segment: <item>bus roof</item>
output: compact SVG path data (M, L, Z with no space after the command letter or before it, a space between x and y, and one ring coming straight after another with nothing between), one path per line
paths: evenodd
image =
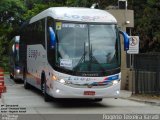
M101 22L106 23L117 23L116 19L115 18L115 17L106 11L97 9L85 8L68 7L52 7L50 8L49 8L45 10L33 17L31 19L29 23L33 23L33 22L37 21L46 17L51 17L55 19L62 20L70 21L85 22L98 22L103 23Z

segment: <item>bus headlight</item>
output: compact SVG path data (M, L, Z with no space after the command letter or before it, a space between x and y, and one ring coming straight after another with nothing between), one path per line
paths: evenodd
M72 83L69 81L67 81L62 78L63 79L57 80L62 84L67 84L65 85L70 84Z
M120 94L120 91L118 90L115 92L118 94Z
M71 82L70 81L66 81L65 79L57 77L58 76L53 75L52 77L52 81L53 80L60 82L62 84L71 84Z
M52 76L52 80L54 80L60 82L60 83L65 84L66 82L63 78L61 79L58 77L54 75Z
M64 79L60 79L59 82L63 84L65 83L65 80Z
M19 74L20 73L20 69L17 69L16 72L17 73Z
M119 83L119 81L117 80L115 80L111 83L113 83L113 85L115 85Z
M58 89L56 89L56 93L59 93L61 91Z

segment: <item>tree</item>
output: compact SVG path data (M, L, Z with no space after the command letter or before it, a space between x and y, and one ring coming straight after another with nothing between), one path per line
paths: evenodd
M135 23L134 34L139 35L140 37L140 52L160 52L160 17L159 15L160 11L159 0L142 0L140 1L134 1L133 4L133 8L135 11Z
M32 9L27 11L26 13L22 15L23 19L23 20L27 20L39 13L44 10L50 7L56 7L61 6L63 5L58 3L52 2L47 2L44 4L45 3L41 4L41 3L34 4Z
M91 4L98 3L100 8L101 9L105 9L105 7L109 5L113 5L117 4L117 0L111 0L113 1L109 0L67 0L66 3L67 6L80 7L90 7L93 5Z
M91 7L93 3L98 3L100 8L100 9L104 9L108 6L110 5L117 6L117 4L118 0L0 0L0 53L0 61L5 64L2 66L7 66L7 63L9 51L9 45L11 38L17 35L17 31L19 31L19 29L22 23L45 9L56 6L62 6L83 7ZM129 8L133 9L135 14L135 27L133 30L133 35L139 35L140 37L140 52L149 52L153 51L160 52L160 15L159 17L160 9L160 1L158 0L128 0L128 4Z
M24 6L23 1L19 0L1 0L0 3L0 27L1 25L0 30L0 59L1 63L4 63L0 65L3 66L5 66L6 68L7 64L8 57L9 51L9 40L10 42L12 35L13 37L13 33L15 36L17 29L18 31L19 25L20 25L22 21L22 18L21 13L22 15L25 11L26 10Z

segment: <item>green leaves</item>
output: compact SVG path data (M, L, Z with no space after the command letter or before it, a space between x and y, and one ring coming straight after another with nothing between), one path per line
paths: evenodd
M61 6L63 5L52 2L50 2L46 4L42 4L38 3L40 4L35 4L33 5L33 9L29 10L24 14L22 16L24 20L27 20L39 13L44 10L50 7L54 7Z
M21 0L0 0L0 31L0 56L1 66L5 67L5 69L7 69L7 65L9 56L9 42L13 36L14 34L15 36L18 30L22 20L22 16L21 15L27 10L25 6L24 7L24 2Z
M52 7L57 6L62 6L62 4L61 3L57 3L51 1L53 0L0 0L0 38L0 58L1 64L0 66L4 66L6 70L7 68L8 70L7 65L9 58L9 56L10 42L13 37L17 35L20 27L23 22L29 19L40 12L52 6ZM61 2L64 3L64 2L65 1Z
M140 36L140 52L160 52L160 40L159 36L160 32L160 15L159 17L160 9L159 10L160 5L160 1L158 0L142 0L138 1L134 1L133 3L133 7L135 15L135 21L134 34ZM159 6L158 5L159 3Z
M7 65L3 65L6 66L8 65L6 64L8 59L9 53L9 45L10 41L14 36L18 34L19 29L21 25L24 21L28 20L35 15L44 10L50 7L61 6L83 7L91 7L93 3L99 3L100 8L103 9L110 5L116 6L117 4L117 0L0 0L0 53L0 61L4 61L1 63L3 63ZM142 52L159 51L160 53L160 14L159 16L160 10L160 1L158 0L128 0L128 6L133 9L134 9L135 17L135 27L133 31L133 35L140 35L140 51Z
M102 9L105 9L106 6L111 5L115 5L117 2L117 0L111 0L113 1L109 0L66 0L66 4L67 6L78 7L90 7L93 5L91 4L98 3L99 3L99 7Z

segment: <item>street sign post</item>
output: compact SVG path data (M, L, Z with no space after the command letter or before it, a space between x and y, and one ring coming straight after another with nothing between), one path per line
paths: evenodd
M129 54L138 54L139 52L139 36L130 36L129 41L129 50L126 52Z

